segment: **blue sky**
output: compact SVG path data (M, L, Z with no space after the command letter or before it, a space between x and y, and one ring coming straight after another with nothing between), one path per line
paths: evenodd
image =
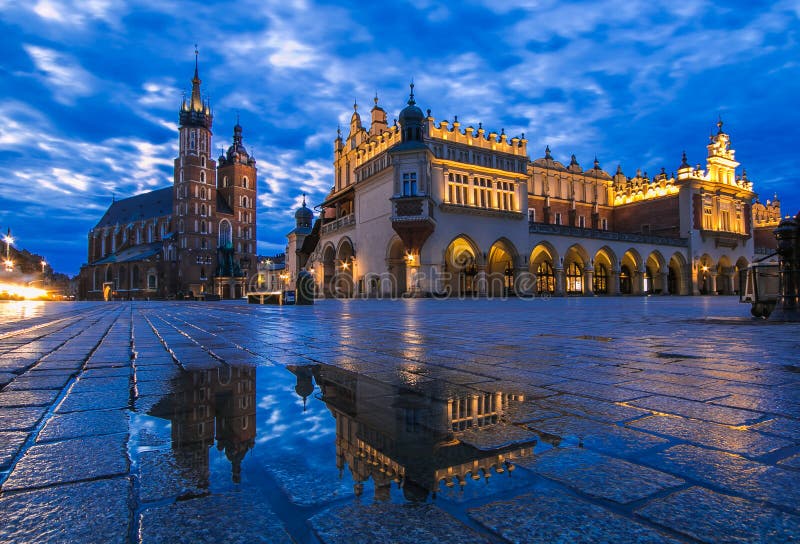
M332 143L338 123L347 126L355 97L366 115L376 90L391 120L405 104L409 79L414 78L418 103L438 120L453 119L514 135L525 132L533 160L550 144L557 159L567 160L573 152L585 167L597 156L607 171L621 164L625 173L675 171L685 148L691 163L704 163L708 136L721 113L739 159L764 201L778 191L785 215L800 210L797 176L800 135L799 1L769 3L633 0L570 2L551 0L432 2L334 2L253 0L189 2L134 0L0 0L0 229L11 227L21 246L44 255L58 271L75 274L86 258L86 235L115 196L121 198L170 184L177 147L177 118L182 92L189 89L197 42L204 92L212 101L216 150L229 144L238 111L246 144L259 162L259 253L281 252L303 191L316 205L332 185Z

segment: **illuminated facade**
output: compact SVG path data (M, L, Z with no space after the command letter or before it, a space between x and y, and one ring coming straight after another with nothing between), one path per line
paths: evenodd
M248 276L256 267L256 199L257 177L256 162L243 145L242 128L237 121L233 134L233 142L216 162L212 157L212 129L213 116L207 101L202 98L198 70L196 65L189 102L184 99L179 112L179 153L174 162L174 181L172 186L114 202L88 236L88 264L81 269L80 294L83 299L135 299L214 295L224 298L238 298L244 296Z
M613 176L601 168L598 159L585 171L573 155L568 165L554 159L548 146L542 158L530 161L525 136L514 137L449 120L438 122L416 105L412 87L410 98L395 124L390 126L376 96L369 128L364 127L356 104L346 138L339 133L334 143L334 187L321 205L322 214L302 245L290 240L286 254L299 256L286 264L292 279L302 267L313 273L322 294L343 296L454 295L496 296L506 294L733 294L739 290L737 271L747 266L755 254L753 218L762 212L751 206L756 196L744 169L737 175L738 164L721 120L708 145L705 168L689 164L685 153L674 175L663 170L652 178L640 171L628 178L619 166Z

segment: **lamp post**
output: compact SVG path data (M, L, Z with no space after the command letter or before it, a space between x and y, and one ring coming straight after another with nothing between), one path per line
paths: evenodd
M4 240L6 244L6 258L5 263L6 271L13 271L13 262L10 258L10 245L14 242L14 238L12 237L10 232L10 228L9 228L6 235L4 236Z

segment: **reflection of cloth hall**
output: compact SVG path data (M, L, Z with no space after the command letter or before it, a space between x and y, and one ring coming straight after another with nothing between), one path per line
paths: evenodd
M613 175L602 169L597 158L585 171L573 154L568 164L557 161L547 146L542 157L531 161L524 135L514 137L455 121L437 121L417 106L413 91L393 126L376 98L367 128L355 103L347 135L340 131L334 141L333 188L320 205L322 210L312 228L296 229L288 235L287 270L292 279L302 267L313 273L318 290L326 296L458 295L462 296L640 294L733 294L740 291L739 275L758 253L775 244L771 233L780 218L779 200L759 202L745 170L737 173L739 165L721 119L707 146L706 166L690 165L685 152L673 174L664 169L652 177L638 169L630 178L618 167Z
M320 387L323 400L336 420L336 438L337 466L341 472L346 464L355 482L355 494L361 495L365 483L370 479L374 482L376 499L388 500L391 482L402 484L405 496L410 500L424 500L429 492L438 493L442 482L448 487L463 486L471 479L476 480L513 470L513 459L532 454L533 442L512 443L502 447L481 450L458 439L463 431L487 429L499 423L503 413L511 404L523 401L524 396L498 392L477 392L468 395L445 398L440 391L417 391L401 386L394 386L329 365L288 367L297 377L296 390L304 399L313 392L312 378Z
M232 467L232 480L237 484L241 478L241 464L247 452L255 446L256 422L255 383L256 367L234 367L226 365L215 369L184 371L174 380L174 392L166 395L149 413L172 422L172 446L176 460L189 470L207 487L209 476L209 449L216 439L218 450L224 451Z

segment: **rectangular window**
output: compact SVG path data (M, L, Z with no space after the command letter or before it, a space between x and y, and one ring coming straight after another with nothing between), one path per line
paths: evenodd
M528 213L529 218L529 222L535 222L536 220L536 212L535 208L529 208Z
M579 216L578 219L578 226L581 228L585 228L585 216Z
M411 172L409 173L403 173L403 196L415 196L417 193L417 177L415 172Z
M601 220L602 230L608 230L608 222L607 218L604 218Z
M558 211L555 215L555 224L557 225L561 225L562 223L562 214L559 212Z

